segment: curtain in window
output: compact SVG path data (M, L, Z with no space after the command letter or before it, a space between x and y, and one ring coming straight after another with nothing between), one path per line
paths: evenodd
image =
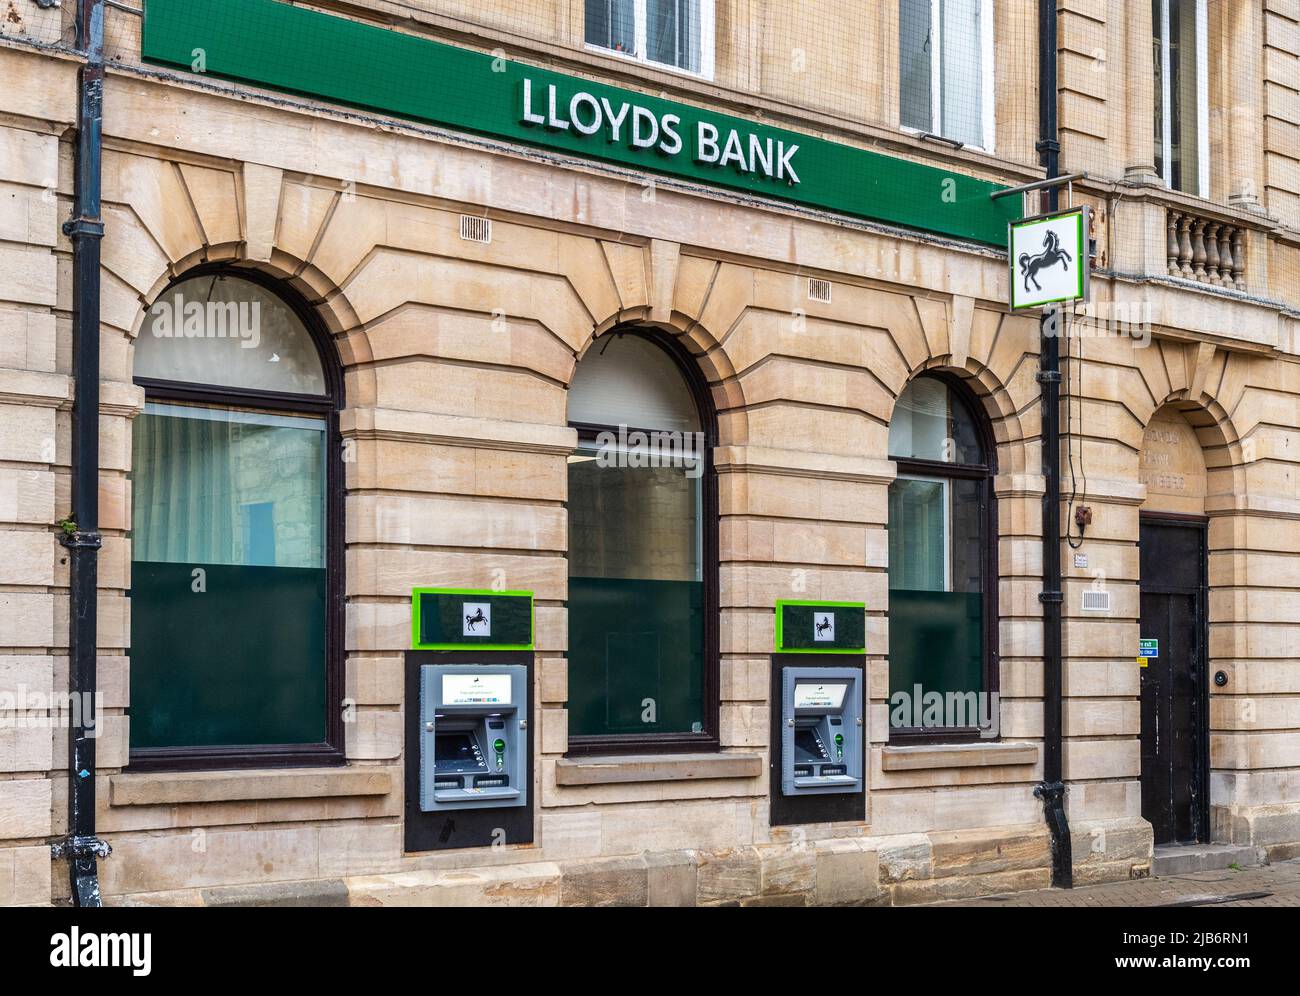
M940 0L941 37L942 41L941 66L941 132L945 137L980 147L985 144L983 130L983 49L982 20L983 0Z
M701 43L700 0L646 0L647 34L647 59L697 73L701 71Z

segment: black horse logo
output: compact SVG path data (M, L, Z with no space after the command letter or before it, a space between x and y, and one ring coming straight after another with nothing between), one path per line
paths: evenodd
M473 615L465 615L466 626L471 632L476 630L477 625L481 623L486 624L488 620L480 606Z
M1050 229L1043 238L1043 252L1032 256L1027 253L1022 253L1019 258L1019 266L1024 282L1024 288L1027 293L1030 289L1029 284L1032 280L1035 289L1042 291L1041 286L1036 278L1037 273L1060 263L1068 274L1072 258L1069 253L1060 247L1058 235Z
M816 637L820 638L822 634L831 629L832 623L830 617L824 617L815 623L815 633Z

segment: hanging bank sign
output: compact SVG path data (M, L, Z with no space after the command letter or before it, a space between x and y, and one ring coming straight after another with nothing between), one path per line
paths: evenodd
M1000 186L990 181L700 107L514 62L504 55L474 51L272 0L146 0L141 51L146 62L230 80L624 167L649 176L663 176L1000 247L1007 246L1008 223L1020 217L1018 198L989 199Z

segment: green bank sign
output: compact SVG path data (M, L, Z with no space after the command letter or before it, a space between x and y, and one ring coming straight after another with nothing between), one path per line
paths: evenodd
M1002 247L1007 243L1008 221L1019 219L1017 198L989 199L999 186L988 181L725 114L583 79L270 0L146 0L142 47L145 61L620 165L642 171Z

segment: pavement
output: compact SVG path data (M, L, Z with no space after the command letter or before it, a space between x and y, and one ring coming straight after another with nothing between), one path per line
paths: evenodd
M931 904L936 906L997 907L1164 907L1175 906L1300 907L1300 858L1259 867L1195 872L1069 889L1050 889Z

